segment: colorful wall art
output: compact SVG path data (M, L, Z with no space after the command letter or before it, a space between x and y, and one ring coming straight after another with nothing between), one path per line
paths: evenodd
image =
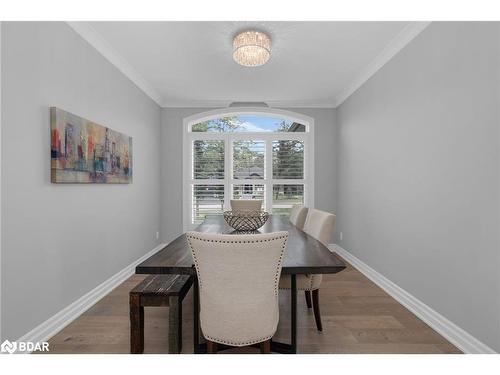
M56 183L132 183L132 138L128 136L87 120L55 107L50 107L51 123L51 182Z

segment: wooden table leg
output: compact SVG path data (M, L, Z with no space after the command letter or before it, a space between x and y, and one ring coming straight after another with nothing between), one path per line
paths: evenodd
M296 275L292 273L291 278L291 351L293 354L297 353L297 294Z
M297 354L297 290L296 275L291 273L291 289L290 287L291 295L291 344L286 343L278 342L271 339L270 342L271 347L271 351L280 353L289 354Z
M198 353L206 353L206 348L202 348L200 341L199 317L200 306L199 301L199 288L197 276L195 275L193 278L193 353L197 354Z

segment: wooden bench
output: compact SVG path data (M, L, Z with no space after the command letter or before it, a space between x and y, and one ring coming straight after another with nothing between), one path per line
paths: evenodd
M169 353L180 353L182 349L182 302L193 282L193 278L188 275L150 275L145 279L130 292L130 332L131 354L138 354L143 353L144 349L144 306L169 306Z

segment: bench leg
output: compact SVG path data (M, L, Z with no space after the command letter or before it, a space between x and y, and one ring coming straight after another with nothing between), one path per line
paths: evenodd
M182 303L178 296L171 296L169 299L169 354L177 354L181 353L182 349Z
M131 354L139 354L143 353L144 349L144 307L141 306L140 299L139 295L132 294L130 297L130 350Z

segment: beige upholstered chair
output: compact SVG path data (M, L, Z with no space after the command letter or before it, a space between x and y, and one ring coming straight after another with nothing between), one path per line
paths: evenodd
M237 212L259 211L261 210L263 200L251 199L241 199L233 200L232 198L231 203L231 210Z
M300 229L302 230L304 226L307 215L308 209L302 205L298 204L293 206L290 215L290 222Z
M329 244L331 237L335 230L336 216L330 213L314 209L309 209L304 226L303 231L315 238L326 246ZM322 331L322 325L319 304L319 290L322 279L322 275L297 275L297 290L305 290L305 297L308 308L313 307L316 324L319 331ZM280 280L280 288L289 290L291 283L289 275L283 275ZM311 291L312 293L312 307L311 304Z
M187 231L186 236L192 253L198 277L200 297L200 320L202 333L208 341L207 346L209 352L216 353L217 343L239 347L261 343L261 352L270 352L270 340L276 331L279 319L278 286L288 233L284 231L266 234L234 235L211 234Z

